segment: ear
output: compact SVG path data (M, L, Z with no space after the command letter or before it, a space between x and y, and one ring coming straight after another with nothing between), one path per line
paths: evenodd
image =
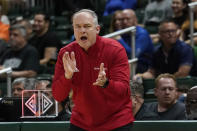
M100 27L101 29L100 25L97 25L96 28L96 33L99 34L100 32Z

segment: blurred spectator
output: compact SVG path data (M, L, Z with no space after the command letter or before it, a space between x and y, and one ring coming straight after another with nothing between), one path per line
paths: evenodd
M148 32L143 28L139 26L138 25L136 16L134 11L130 9L126 9L122 11L123 23L122 27L125 28L132 27L130 26L135 26L136 28L135 45L135 54L138 59L136 72L138 73L142 73L146 71L148 68L151 61L152 54L154 49L154 47L152 43L151 39ZM131 58L131 34L129 33L122 35L122 39L118 40L125 48L129 59Z
M172 0L172 4L171 5L173 12L173 16L171 17L172 19L179 27L180 28L182 27L183 23L188 17L188 7L187 3L188 5L188 0Z
M0 40L4 40L4 41L8 42L9 38L9 24L6 24L1 20L5 18L5 16L1 14L2 11L1 10L2 6L1 8L1 4L0 6Z
M22 92L25 88L25 86L26 78L22 77L18 78L16 78L12 83L12 96L15 97L22 97Z
M51 84L50 81L46 80L38 80L35 85L35 89L38 90L47 90L48 87L51 91L50 87L51 88L52 87L47 86Z
M27 90L33 90L35 85L35 80L34 78L30 78L21 77L14 79L14 81L12 83L12 96L15 97L22 97L22 91ZM30 97L32 95L31 92L26 91L25 93L24 91L24 97Z
M107 16L114 13L114 12L118 10L129 9L135 9L137 5L137 0L107 0L106 3L104 13L104 14L102 15Z
M159 25L161 21L165 20L167 18L171 17L173 13L172 11L171 4L172 0L153 0L155 1L151 1L146 7L145 10L144 21L144 25L147 26L157 26Z
M142 74L138 74L134 76L134 80L138 77L147 78L153 78L158 76L159 74L166 73L174 74L176 78L177 77L185 77L189 75L195 75L195 71L196 65L192 48L188 45L178 39L177 29L177 25L172 21L170 21L166 20L161 23L159 27L159 33L161 41L161 44L158 45L155 50L154 55L153 53L152 63L150 67L147 72L145 72Z
M186 107L187 115L187 119L192 120L197 120L197 86L195 86L190 89L189 90L187 94L186 101Z
M122 24L123 20L122 11L120 10L116 10L118 11L115 11L113 15L111 20L110 31L111 33L122 29Z
M6 50L6 51L3 55L0 61L0 69L1 69L9 67L13 68L12 77L32 77L36 76L39 64L38 53L36 49L27 43L26 36L27 35L26 31L24 27L20 25L12 25L10 29L10 39L9 43L11 47L10 49Z
M178 92L177 100L180 102L185 103L186 98L188 90L190 87L188 85L182 84L180 85L178 85L177 94Z
M162 74L158 76L155 80L155 87L154 92L158 102L152 102L149 109L154 112L158 114L160 120L182 120L186 119L186 114L185 105L182 103L177 102L177 85L175 77L173 75L166 73L167 74Z
M144 103L144 89L143 85L137 82L130 82L131 93L132 107L133 115L135 116L135 120L157 120L158 118L158 114L153 112L148 109L148 103Z
M183 32L182 37L185 42L189 44L190 44L191 40L190 42L190 21L189 17L186 18L188 18L183 24L181 28L182 32ZM194 19L193 23L194 33L197 32L197 7L196 5L195 8L193 8L194 15ZM193 41L194 39L194 44L197 45L197 36L194 36ZM191 0L191 2L197 2L197 0Z
M111 33L122 29L123 28L122 25L123 20L122 11L120 10L116 10L118 11L115 11L111 19L111 21L109 31ZM122 39L120 35L117 36L113 37L113 38L117 40L121 40Z
M32 45L38 50L39 54L40 63L41 65L45 65L49 64L50 60L52 60L56 61L57 57L57 53L61 47L61 42L58 38L55 33L54 33L49 30L49 26L50 22L49 17L48 15L42 12L38 12L34 17L33 30L35 34L33 38L29 40L30 44ZM55 64L54 62L53 64Z
M65 99L64 101L60 102L58 102L58 116L54 118L56 119L53 120L62 121L69 121L70 119L71 113L70 102L69 98ZM48 80L37 80L35 85L35 89L38 90L42 90L44 91L45 89L45 92L49 98L54 99L52 95L51 88L51 82ZM48 111L46 112L49 113L54 114L55 112L55 108L52 108Z
M16 23L23 25L25 28L27 32L27 40L30 42L31 39L34 35L32 27L32 25L28 19L23 19L19 21Z

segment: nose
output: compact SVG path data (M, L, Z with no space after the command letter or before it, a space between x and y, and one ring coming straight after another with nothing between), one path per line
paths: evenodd
M167 89L165 90L166 94L169 94L171 92L169 91L171 90Z
M80 32L84 33L86 30L84 27L81 27L80 30Z

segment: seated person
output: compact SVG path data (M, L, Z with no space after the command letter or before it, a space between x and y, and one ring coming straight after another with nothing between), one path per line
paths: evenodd
M26 78L22 77L18 78L16 78L12 83L12 96L15 97L22 97L22 92L25 88L26 83L24 82L26 82Z
M122 23L123 19L122 12L121 10L116 10L118 11L115 11L112 17L110 27L109 32L112 33L114 32L122 29Z
M57 58L57 54L59 50L60 49L62 44L60 40L55 33L50 31L49 29L50 25L50 20L48 15L43 12L39 12L35 14L34 19L33 27L33 31L35 34L29 41L30 44L36 48L39 53L40 65L50 65L50 60L55 60L55 62ZM51 63L52 65L56 63Z
M54 120L59 121L69 121L70 119L71 114L70 101L68 96L67 99L63 100L65 101L58 102L58 116L54 118ZM38 90L46 90L48 91L44 93L47 93L47 96L50 96L48 97L54 99L52 95L51 88L51 81L42 79L38 80L37 80L35 84L35 89ZM55 109L54 108L50 108L52 109L48 111L50 112L46 112L49 113L54 114Z
M34 78L30 78L21 77L14 79L14 81L12 83L12 96L15 97L22 97L22 91L25 90L33 90L35 85L35 80ZM28 97L32 95L32 94L28 92L24 92L24 97Z
M190 89L189 90L187 94L186 101L186 105L187 119L192 120L197 120L197 86L195 86Z
M173 16L171 18L179 27L180 28L182 27L183 23L188 17L188 1L186 0L172 0L172 4L171 5L173 12Z
M158 117L157 113L155 113L149 110L148 107L148 103L144 103L144 89L143 85L137 82L132 82L131 80L130 84L131 92L132 108L133 114L135 118L135 120L157 120L158 118Z
M150 104L149 109L159 115L159 120L185 120L186 118L186 113L185 106L183 103L177 102L177 85L175 77L173 75L166 73L167 74L162 74L157 77L155 81L155 86L154 93L157 98L157 102L154 102Z
M148 32L143 28L139 26L138 27L137 18L134 11L130 9L126 9L122 11L122 18L123 16L122 26L123 28L127 28L133 26L137 27L136 28L135 43L135 54L138 59L136 72L138 73L142 73L146 71L147 70L149 66L151 61L152 55L154 48L153 44ZM127 33L122 35L122 39L117 40L125 47L129 60L131 57L131 33Z
M10 39L9 43L11 48L8 49L3 55L0 60L0 69L11 67L12 69L11 77L15 78L18 77L33 77L37 75L38 68L39 66L39 62L38 53L36 49L27 43L26 36L27 35L26 31L24 27L20 25L12 25L10 29Z
M185 77L189 75L195 75L195 64L194 54L192 48L187 44L186 44L178 39L177 29L177 25L172 21L170 21L166 20L161 23L159 27L159 33L161 41L161 42L162 43L155 47L155 51L153 54L152 63L149 68L147 72L140 74L135 75L133 79L135 80L137 77L141 77L146 79L150 78L154 78L158 76L159 74L166 73L174 74L175 77Z
M32 27L32 24L31 24L29 19L24 19L17 21L17 24L20 24L24 26L27 32L27 40L30 42L31 39L34 35Z

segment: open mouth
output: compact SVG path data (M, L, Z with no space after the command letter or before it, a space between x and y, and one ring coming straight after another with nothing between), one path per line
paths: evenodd
M86 36L82 36L80 39L83 41L87 40L87 37Z

